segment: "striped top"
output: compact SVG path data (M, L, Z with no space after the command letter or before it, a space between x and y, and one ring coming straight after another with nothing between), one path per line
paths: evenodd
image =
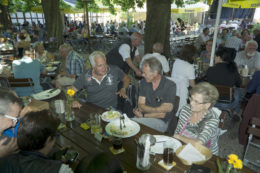
M191 112L190 105L184 105L180 111L178 124L176 129L175 132L177 134L202 141L202 143L210 149L213 154L217 155L218 153L218 139L217 132L219 121L219 117L211 108L207 113L199 122L192 124L190 121Z

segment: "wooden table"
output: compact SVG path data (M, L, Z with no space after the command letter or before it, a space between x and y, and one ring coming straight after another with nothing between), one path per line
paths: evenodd
M90 103L88 103L84 105L78 110L74 110L76 118L73 122L66 122L67 128L60 131L60 134L56 141L56 146L63 147L69 145L73 147L73 149L79 152L79 160L85 156L92 156L102 151L109 152L109 148L113 144L106 139L103 139L101 143L97 141L94 137L90 132L90 129L86 131L81 128L80 125L81 123L86 121L91 113L103 113L105 110ZM129 173L134 173L143 172L136 168L136 144L134 139L138 139L141 135L146 133L156 135L165 135L163 134L143 125L140 125L141 129L139 133L135 136L128 138L123 138L123 146L126 151L122 153L114 156L120 160L125 170ZM168 171L165 170L158 165L157 162L162 159L162 155L156 155L155 162L150 168L147 172L152 173L178 172L182 173L189 170L190 166L183 165L178 158L174 155L174 160L177 164L172 170ZM217 172L216 157L217 156L213 156L208 162L203 165L209 167L213 173ZM246 173L253 172L248 169L244 168L242 172ZM103 131L106 124L102 120ZM61 121L65 122L64 120Z

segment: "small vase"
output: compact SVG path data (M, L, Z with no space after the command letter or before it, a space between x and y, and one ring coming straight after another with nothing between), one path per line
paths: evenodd
M74 112L72 111L71 104L67 103L66 105L65 120L68 121L73 121L75 118Z

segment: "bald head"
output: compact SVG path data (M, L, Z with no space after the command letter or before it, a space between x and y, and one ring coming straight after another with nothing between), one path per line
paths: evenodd
M153 52L160 53L160 54L164 52L163 51L164 47L163 47L162 43L158 42L154 44L153 47Z

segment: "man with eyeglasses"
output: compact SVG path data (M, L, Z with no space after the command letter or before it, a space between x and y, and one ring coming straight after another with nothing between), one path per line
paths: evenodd
M15 139L17 131L18 126L17 123L20 112L22 107L21 106L19 98L15 95L15 93L8 89L4 88L0 88L0 157L16 152L18 149L16 139Z
M158 131L162 132L166 132L168 125L172 118L176 118L176 125L177 123L177 118L173 114L174 102L176 94L176 86L174 82L169 80L163 76L163 72L161 63L154 57L144 60L142 65L143 75L144 79L140 82L140 91L138 101L138 108L133 110L133 111L136 116L133 120L145 125Z

